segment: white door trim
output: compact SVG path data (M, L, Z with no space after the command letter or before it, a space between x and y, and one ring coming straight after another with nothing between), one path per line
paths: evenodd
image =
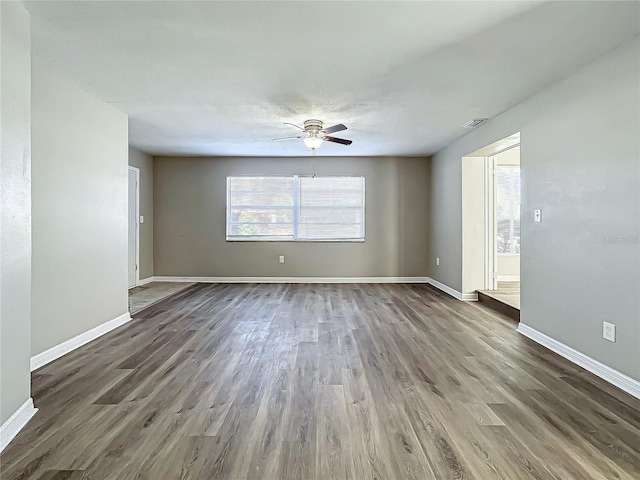
M140 184L140 171L138 167L129 166L127 171L135 173L136 181L135 195L136 199L135 224L135 239L136 243L135 254L135 284L133 287L140 285L140 273L139 269L140 251ZM132 286L128 287L132 289Z
M497 233L496 210L496 182L497 162L495 156L485 156L485 270L485 275L484 288L487 290L497 290Z

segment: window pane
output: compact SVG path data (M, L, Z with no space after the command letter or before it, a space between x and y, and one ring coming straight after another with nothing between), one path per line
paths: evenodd
M293 206L294 202L293 191L289 192L266 191L262 192L231 192L230 199L232 205L239 206Z
M293 237L294 233L293 221L294 213L294 177L229 177L228 182L227 229L227 235L234 236L278 236Z
M293 238L293 225L267 224L235 224L231 226L229 235L234 236L273 236Z
M520 182L520 168L516 166L498 166L497 171L496 191L497 199L497 249L498 253L509 254L519 254L520 252Z
M277 177L274 176L270 177L229 177L231 191L246 191L250 192L267 191L293 191L293 177Z
M364 177L302 177L300 181L300 202L298 236L302 239L364 239Z
M301 224L308 223L334 223L338 224L343 223L353 223L358 224L363 223L362 208L338 209L310 208L301 207L299 219Z
M363 232L360 225L346 225L324 224L304 224L299 226L299 237L306 239L355 239L363 237Z
M273 209L265 208L261 209L251 208L242 208L232 207L230 219L232 224L237 222L246 223L293 223L293 209Z

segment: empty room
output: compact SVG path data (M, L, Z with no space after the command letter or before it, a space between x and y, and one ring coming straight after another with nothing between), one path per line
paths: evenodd
M58 1L0 0L0 479L170 480L259 480L640 479L640 1Z

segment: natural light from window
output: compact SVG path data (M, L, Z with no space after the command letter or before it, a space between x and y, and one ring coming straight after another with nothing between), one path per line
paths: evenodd
M515 255L520 254L520 204L521 200L520 183L520 166L497 166L497 250L498 254L509 255Z
M365 180L363 176L333 176L319 177L297 176L241 176L227 177L227 222L226 237L228 241L302 241L363 242L365 237Z

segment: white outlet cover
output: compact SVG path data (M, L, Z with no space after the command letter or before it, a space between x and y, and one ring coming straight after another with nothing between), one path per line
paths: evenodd
M612 342L615 342L616 334L616 326L613 324L607 322L603 322L603 338Z

